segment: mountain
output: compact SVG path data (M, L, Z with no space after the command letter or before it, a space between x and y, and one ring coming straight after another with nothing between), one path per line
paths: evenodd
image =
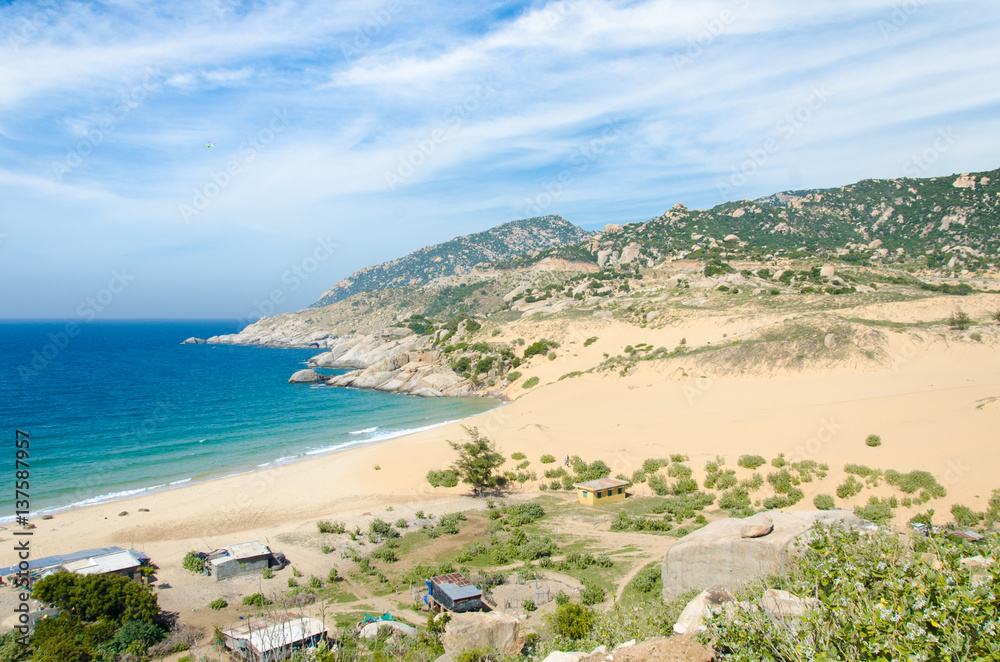
M455 238L447 242L422 248L400 258L362 269L337 283L322 295L312 307L317 308L340 301L354 294L365 291L424 284L441 276L467 274L478 264L495 262L559 246L579 243L591 235L557 215L511 221L479 233Z
M623 264L651 264L671 259L805 257L823 254L849 262L934 270L981 269L1000 263L1000 169L986 172L919 179L866 180L839 188L785 192L754 200L731 201L706 210L689 210L682 204L644 223L608 227L604 233L584 244L558 247L501 263L506 268L524 267L550 256L595 260L601 267Z

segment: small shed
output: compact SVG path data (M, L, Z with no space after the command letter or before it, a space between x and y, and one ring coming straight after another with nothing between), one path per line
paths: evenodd
M626 498L626 488L630 482L609 478L603 478L574 484L577 491L579 503L592 506L600 504L622 500Z
M223 645L231 652L234 659L243 662L268 662L287 659L296 650L316 645L327 637L327 629L321 621L306 617L297 617L291 614L286 613L269 617L263 620L255 620L221 632Z
M210 571L217 581L241 575L259 573L270 566L272 555L270 548L259 541L256 540L230 545L222 549L213 551L208 557Z
M428 592L424 597L424 602L433 610L436 605L457 613L479 610L483 609L482 593L475 585L460 573L452 573L436 576L426 581Z

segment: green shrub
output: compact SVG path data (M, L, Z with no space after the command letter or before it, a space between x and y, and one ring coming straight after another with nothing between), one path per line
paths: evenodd
M573 640L580 640L585 638L590 632L597 616L591 608L569 601L559 605L549 617L549 623L554 634Z
M544 454L546 455L542 455L539 461L543 464L549 464L553 463L557 460L553 455L549 454Z
M784 467L787 463L785 458L784 453L780 453L776 458L772 459L771 464L776 468L780 468Z
M458 485L459 479L459 475L457 471L449 469L439 471L429 470L426 477L429 483L434 487L454 487Z
M533 376L523 383L522 388L528 389L532 388L538 384L540 380L537 376Z
M951 512L954 519L955 524L961 527L970 528L976 526L986 518L985 513L978 513L966 506L958 504L954 504L951 508Z
M520 452L516 452L511 455L511 459L517 461L523 460L527 457L524 453Z
M670 454L670 461L677 463L688 461L688 456L681 454Z
M262 575L263 579L269 579L273 578L273 571L271 567L265 567L262 572Z
M860 493L864 486L851 474L846 481L838 486L836 490L837 497L843 499L847 499Z
M595 337L590 337L585 340L583 344L584 347L587 347L595 343L598 339L598 337L594 336ZM1000 311L996 314L1000 315ZM1000 319L997 320L1000 321Z
M527 599L522 602L523 609L527 612L534 612L537 608L537 607L534 601L530 599Z
M330 570L327 577L328 582L332 584L333 583L337 582L339 578L339 574L337 568L333 566Z
M745 488L736 487L724 493L720 498L718 503L719 509L731 510L749 507L751 503L748 492Z
M881 445L881 436L872 434L866 438L866 445L870 447L877 447Z
M187 553L182 560L182 568L189 571L197 573L203 573L206 565L206 559L197 553L192 551Z
M316 523L320 533L329 534L341 534L345 532L345 524L342 522L332 522L323 520Z
M509 373L506 377L510 382L514 382L518 380L522 375L522 373L518 371L514 371Z
M644 460L641 470L647 474L652 474L657 472L661 468L669 465L669 459L663 458L651 458Z
M298 586L299 585L297 581L294 577L289 577L287 580L287 585L289 588L293 588Z
M210 608L214 610L220 610L228 606L228 603L225 599L219 598L212 601L209 605Z
M825 494L819 494L814 497L813 501L814 507L818 510L829 510L835 507L835 502L832 496Z
M606 591L599 586L592 584L586 584L580 594L580 598L583 605L589 606L603 602L606 596Z
M854 511L857 516L881 525L887 525L892 521L894 514L891 504L888 500L881 500L874 496L869 499L867 506L854 508Z
M676 462L670 466L667 472L668 476L678 478L690 478L692 475L692 469L686 465Z
M256 593L249 596L244 597L242 601L243 605L248 606L254 606L261 607L271 605L272 601L260 593Z
M940 498L946 496L947 493L944 487L937 483L936 479L928 472L918 470L903 474L893 470L889 470L885 472L885 478L886 482L896 487L905 493L910 494L922 489L922 494L925 492L932 497Z
M764 465L766 462L765 458L759 455L741 455L737 462L738 466L752 470Z
M321 580L317 576L310 575L309 582L309 587L315 589L322 588L323 585Z

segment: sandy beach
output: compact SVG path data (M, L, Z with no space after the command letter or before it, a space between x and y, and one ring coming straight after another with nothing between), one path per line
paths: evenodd
M511 403L464 421L339 453L125 500L59 513L49 520L35 519L33 557L109 545L141 549L157 564L160 604L188 620L224 625L232 616L207 611L207 601L224 594L234 598L256 591L257 579L217 583L180 569L181 559L188 550L206 551L244 540L261 539L285 554L302 573L323 576L342 560L321 552L315 521L327 519L365 526L376 516L392 521L420 510L441 513L483 506L467 496L466 487L432 488L425 478L427 470L447 468L457 456L446 442L463 440L463 425L475 426L505 453L524 452L540 476L545 466L537 462L542 453L604 461L617 473L631 474L646 458L685 454L699 482L706 462L722 455L742 479L751 473L735 465L741 454L759 454L770 460L782 452L790 460L812 459L831 466L827 478L801 485L806 498L795 507L811 510L815 494L832 494L845 477L843 465L856 462L880 469L929 470L949 493L925 506L898 509L896 523L934 507L936 521L947 522L953 502L983 510L992 490L1000 486L1000 454L996 450L996 431L1000 426L1000 365L995 324L982 342L967 342L925 330L915 334L889 334L891 365L860 370L846 368L771 375L704 374L690 358L638 364L624 376L601 372L558 381L558 376L595 365L606 351L616 355L627 343L675 344L681 335L700 343L751 332L747 321L704 316L681 328L643 329L600 319L567 335L556 361L537 360L523 372L540 377L541 385L528 391L514 384ZM0 564L15 563L10 526L0 532ZM883 484L837 506L862 505L871 496L893 493ZM538 493L538 482L513 489L514 496ZM864 444L868 434L880 434L883 445L872 449ZM599 336L588 348L573 338ZM636 494L649 494L648 486L639 485ZM524 330L513 324L510 334Z

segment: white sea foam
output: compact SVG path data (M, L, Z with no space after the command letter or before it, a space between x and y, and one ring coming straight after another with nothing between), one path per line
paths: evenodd
M349 432L350 435L355 435L366 434L374 432L379 429L380 425L368 428Z

